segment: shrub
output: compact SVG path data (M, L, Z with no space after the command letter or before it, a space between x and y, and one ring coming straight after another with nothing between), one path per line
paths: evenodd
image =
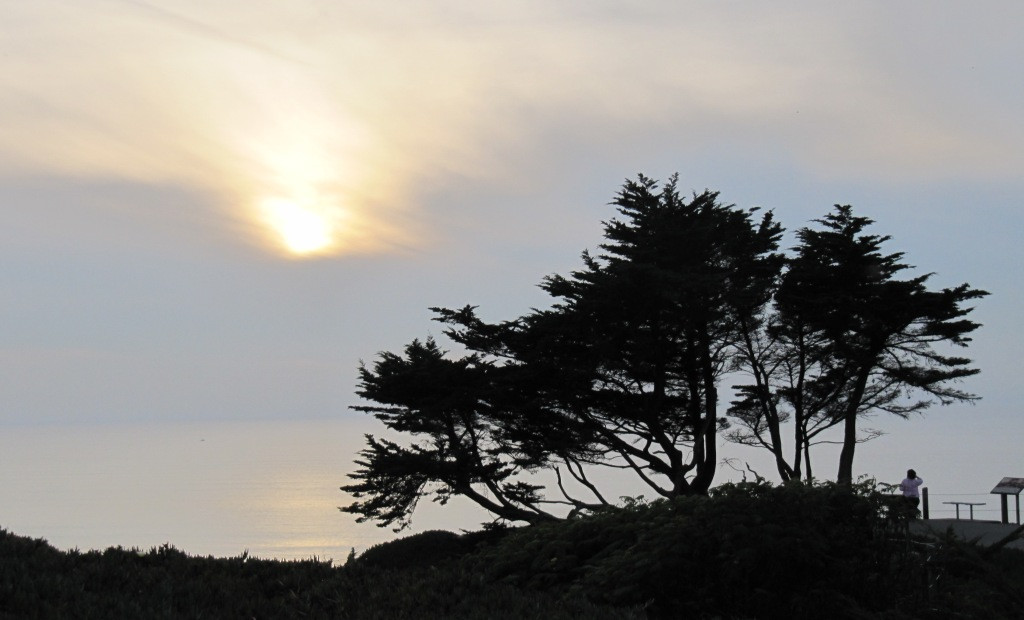
M343 567L317 561L285 562L240 557L223 559L193 557L167 545L144 552L115 548L100 552L59 552L42 540L17 537L0 529L0 618L45 617L105 618L254 617L509 619L738 618L866 618L885 619L1019 618L1024 602L1024 553L1006 549L983 549L950 537L923 545L909 539L904 516L892 514L886 497L867 484L850 486L793 484L778 486L763 484L724 485L711 495L632 505L562 522L512 530L470 533L428 532L376 546Z
M360 566L393 569L399 569L434 566L463 555L472 550L472 546L457 534L448 531L432 530L376 545L369 548L356 558L356 563Z
M725 485L709 497L688 497L654 502L647 506L608 510L588 518L525 529L475 557L488 579L544 591L557 590L580 594L595 602L616 606L645 605L654 617L692 616L813 618L894 609L903 593L895 576L906 564L895 539L887 535L885 499L866 486L810 485L798 483L774 487L766 484Z

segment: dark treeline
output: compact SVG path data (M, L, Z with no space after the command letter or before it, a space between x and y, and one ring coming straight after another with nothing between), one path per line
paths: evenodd
M467 534L433 531L378 545L340 566L318 561L271 561L242 557L224 559L193 557L167 546L144 552L115 548L100 552L60 552L43 542L0 531L0 618L454 618L636 619L641 618L802 619L835 618L888 619L1019 618L1024 599L1024 552L1002 548L982 548L950 538L927 542L913 541L906 535L906 514L893 510L892 498L864 485L814 485L796 481L779 487L763 483L719 486L708 496L690 496L607 509L584 517L523 528L495 529Z

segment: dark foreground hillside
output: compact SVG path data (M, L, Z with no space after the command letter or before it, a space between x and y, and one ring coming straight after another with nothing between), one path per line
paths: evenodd
M1016 550L979 548L949 539L927 544L907 539L905 521L889 516L888 499L862 486L852 491L838 487L744 485L720 487L712 498L690 498L610 510L597 515L547 526L459 535L433 531L374 547L341 567L318 561L282 562L241 557L224 559L192 557L166 545L144 553L117 548L99 552L59 552L45 543L0 531L0 618L686 618L1020 618L1024 609L1024 554Z

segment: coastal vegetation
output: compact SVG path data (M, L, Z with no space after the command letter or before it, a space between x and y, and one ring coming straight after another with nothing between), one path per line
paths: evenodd
M345 563L191 556L167 544L150 550L58 551L45 542L0 530L0 619L9 618L565 618L876 619L1018 618L1024 601L1024 553L998 544L984 549L953 537L915 540L908 525L915 512L872 481L854 481L854 447L874 435L862 422L869 415L909 416L933 405L976 400L956 384L979 371L950 348L967 346L978 324L966 318L985 292L967 285L931 290L928 274L911 275L901 253L883 249L889 238L866 232L873 223L842 204L795 234L796 247L782 251L783 230L771 214L720 203L716 192L681 196L674 177L663 186L643 176L626 183L615 200L619 217L605 223L605 242L594 255L584 251L579 271L547 277L540 286L554 299L552 306L502 323L485 322L474 307L432 309L458 353L447 352L430 337L360 367L359 395L369 404L355 407L378 418L389 435L369 435L345 490L353 500L341 510L398 532L408 526L419 501L465 497L489 511L495 519L477 532L429 531L352 553ZM722 438L769 451L780 480L714 485ZM824 440L841 444L836 482L819 482L812 471L812 453ZM612 498L602 486L608 471L625 472L652 497Z
M242 556L232 558L194 557L167 545L147 551L117 548L100 551L58 551L45 542L0 531L0 618L518 618L780 618L941 619L964 618L1018 618L1024 599L1024 553L1013 549L980 547L948 536L937 540L913 540L906 527L909 516L892 497L868 482L853 485L757 482L716 487L706 496L686 496L647 502L637 499L584 516L521 528L491 528L469 533L430 531L375 546L337 566L328 561L275 561Z

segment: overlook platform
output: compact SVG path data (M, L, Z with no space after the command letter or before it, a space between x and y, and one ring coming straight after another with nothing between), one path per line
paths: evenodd
M969 541L977 538L980 545L987 546L996 543L1019 527L1015 524L1007 524L994 521L947 519L933 519L925 520L919 519L911 522L911 532L920 535L943 536L949 527L958 538ZM1007 545L1008 548L1024 549L1024 538L1018 538Z

